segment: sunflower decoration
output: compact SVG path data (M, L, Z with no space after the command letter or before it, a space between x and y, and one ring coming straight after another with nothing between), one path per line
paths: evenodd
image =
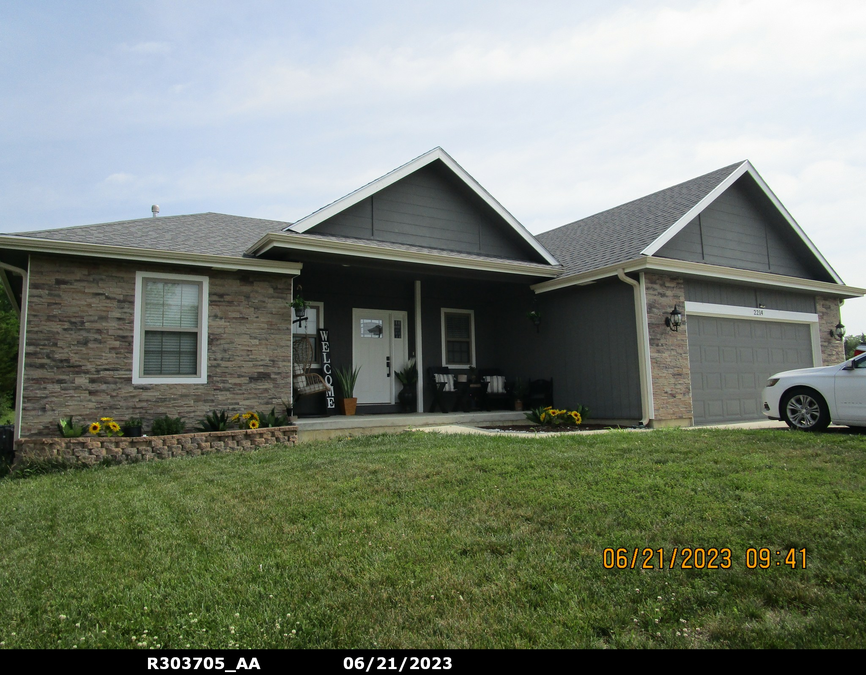
M108 426L109 430L115 434L117 434L121 433L121 428L116 422L112 420L112 421L108 422Z
M256 419L250 419L248 423L249 429L254 429L252 430L259 428L259 421Z
M105 423L109 423L113 422L113 418L109 417L102 417L101 419L100 417L100 422Z
M89 425L88 430L90 434L95 435L99 434L102 428L99 422L94 422Z

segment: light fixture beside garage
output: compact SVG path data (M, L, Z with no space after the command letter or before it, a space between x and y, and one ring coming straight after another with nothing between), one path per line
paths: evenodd
M669 316L665 317L665 325L673 332L677 332L679 327L682 325L682 314L675 305Z
M846 331L846 327L839 322L835 327L835 328L830 330L830 335L835 339L839 341L843 341Z

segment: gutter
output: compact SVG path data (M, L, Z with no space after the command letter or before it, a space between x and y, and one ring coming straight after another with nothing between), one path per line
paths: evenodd
M651 382L651 364L649 356L649 339L647 322L645 289L643 272L640 273L640 283L626 276L623 268L618 268L617 273L617 278L633 287L635 315L636 320L641 398L642 418L640 422L641 426L647 427L653 415L654 403Z

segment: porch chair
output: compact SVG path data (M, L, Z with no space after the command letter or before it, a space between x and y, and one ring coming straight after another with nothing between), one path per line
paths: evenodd
M428 378L428 382L432 385L433 393L432 401L429 412L435 412L437 405L442 413L450 412L452 407L459 401L459 392L457 391L456 374L452 373L448 367L427 367Z
M529 409L533 409L539 407L553 406L553 381L552 378L548 380L541 379L529 381L529 390L528 403Z
M330 389L321 375L311 371L315 351L312 341L309 337L296 337L293 341L293 391L296 399L305 396L329 391Z
M512 385L507 382L500 369L496 368L479 369L478 374L482 382L488 382L488 386L483 396L482 405L485 410L491 410L491 404L496 403L498 408L505 401L505 409L510 409L513 398Z

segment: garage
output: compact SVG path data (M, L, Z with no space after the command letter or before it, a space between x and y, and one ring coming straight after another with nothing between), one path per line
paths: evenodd
M814 366L812 325L808 323L782 322L689 314L688 319L688 340L693 408L695 424L724 423L764 419L761 410L761 393L769 376L780 371Z

